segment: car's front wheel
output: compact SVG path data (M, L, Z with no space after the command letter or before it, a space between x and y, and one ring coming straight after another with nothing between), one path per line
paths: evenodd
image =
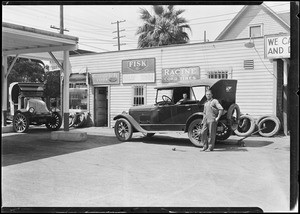
M53 111L52 116L47 122L46 125L47 129L51 130L52 131L56 131L61 127L62 123L62 118L58 112L54 112Z
M118 119L115 124L114 129L116 137L121 141L127 141L131 139L133 132L132 126L129 122L129 121L123 118L119 119Z
M29 127L29 120L27 116L25 114L21 113L18 113L14 115L13 120L13 128L15 132L22 133L27 132Z
M190 124L188 130L188 136L190 140L195 146L199 147L203 147L203 142L201 140L202 123L202 119L194 119Z

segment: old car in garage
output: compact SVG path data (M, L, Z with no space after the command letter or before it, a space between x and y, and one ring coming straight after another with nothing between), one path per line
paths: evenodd
M47 128L52 131L58 130L61 126L62 122L62 118L58 111L49 111L44 100L44 83L27 83L15 82L10 84L9 91L10 113L9 117L11 117L14 131L20 133L27 132L30 125L40 125L45 124Z
M150 137L159 132L173 131L180 132L187 132L190 140L195 146L204 146L200 139L201 134L203 114L204 104L206 101L205 93L207 89L211 90L214 98L218 100L224 109L223 113L217 125L217 140L226 140L238 126L240 114L240 107L235 103L236 99L236 94L237 80L229 79L204 79L202 80L197 80L183 81L175 83L158 86L157 87L155 103L150 105L135 106L130 108L128 112L124 112L114 117L115 123L114 129L116 137L121 141L126 141L130 140L134 132L141 132ZM185 92L188 97L187 101L183 103L178 102L182 97Z

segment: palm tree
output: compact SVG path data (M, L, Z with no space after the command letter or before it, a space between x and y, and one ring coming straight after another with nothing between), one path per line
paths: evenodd
M147 47L160 46L174 44L180 44L189 42L189 35L185 32L187 28L191 31L191 27L187 24L187 20L182 17L178 17L186 10L175 10L173 5L164 6L160 5L153 5L154 15L151 15L146 9L140 8L140 18L145 22L142 26L137 29L136 35L139 35L138 42L138 48L143 48Z

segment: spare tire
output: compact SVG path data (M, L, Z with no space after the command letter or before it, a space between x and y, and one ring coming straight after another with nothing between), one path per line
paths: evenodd
M86 115L83 113L78 113L80 114L76 114L76 121L73 126L76 128L79 128L84 126L86 121Z
M280 120L275 116L270 116L261 120L258 124L258 129L264 129L258 132L261 136L266 137L271 137L275 135L279 131L280 127Z
M231 129L231 130L235 131L238 127L240 119L240 115L241 115L239 106L236 104L231 104L227 112L227 119L229 122L229 126Z
M249 115L242 115L240 118L239 124L237 129L234 131L236 135L241 136L247 136L252 134L252 133L255 129L255 122L254 118Z

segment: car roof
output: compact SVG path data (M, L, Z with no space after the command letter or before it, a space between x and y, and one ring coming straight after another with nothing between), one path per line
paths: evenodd
M181 87L188 87L199 86L204 85L202 86L207 86L211 87L212 86L216 83L220 81L225 80L227 81L229 79L198 79L196 80L190 80L180 81L176 83L172 83L155 87L155 89L165 89Z

